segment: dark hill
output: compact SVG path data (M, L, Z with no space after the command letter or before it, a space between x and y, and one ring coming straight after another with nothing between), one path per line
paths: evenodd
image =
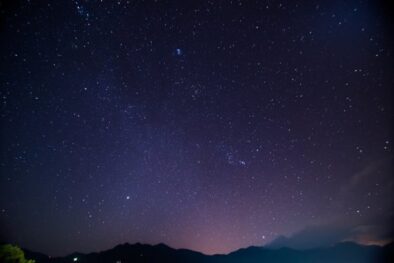
M216 255L210 256L197 252L185 249L174 249L163 244L153 245L148 245L139 243L132 245L127 243L119 245L109 250L96 253L83 254L79 253L74 253L65 257L53 258L48 257L39 253L30 252L25 250L27 258L35 259L37 263L69 263L73 262L90 263L154 263L158 262L209 263L255 263L260 262L274 263L278 262L285 263L289 262L296 263L353 263L379 263L394 262L393 255L393 243L384 247L374 246L363 246L355 243L347 242L345 243L340 243L334 246L326 248L320 248L305 250L298 250L287 248L274 249L261 247L250 247L238 250L227 255Z

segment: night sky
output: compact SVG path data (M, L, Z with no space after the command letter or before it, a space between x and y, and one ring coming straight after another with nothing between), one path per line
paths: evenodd
M87 252L103 250L124 242L165 243L176 248L187 248L207 253L225 253L251 245L266 245L281 236L295 236L306 229L316 229L313 242L324 241L324 231L336 232L335 241L351 240L367 244L382 244L393 239L390 223L393 219L393 184L392 88L394 83L392 22L385 5L372 1L191 1L78 0L40 1L2 1L0 32L0 98L1 102L0 217L1 239L34 250L54 255L64 255L74 251Z

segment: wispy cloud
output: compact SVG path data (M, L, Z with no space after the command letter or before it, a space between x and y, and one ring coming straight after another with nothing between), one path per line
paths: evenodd
M288 237L280 237L272 241L267 247L274 248L286 247L296 249L309 249L321 247L328 247L344 241L351 241L367 245L384 245L392 241L393 241L393 231L387 231L388 222L382 222L382 225L361 225L357 226L343 225L315 225L307 227L300 231Z
M345 227L341 227L325 225L326 226L310 226L294 234L289 237L281 237L268 244L268 247L278 248L281 247L287 247L295 249L307 249L319 247L325 247L330 246L343 240L350 236L351 232L351 229Z

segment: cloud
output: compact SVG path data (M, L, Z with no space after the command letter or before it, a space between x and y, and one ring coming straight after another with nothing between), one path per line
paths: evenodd
M350 179L347 191L362 186L370 184L372 180L381 181L390 185L391 185L392 178L391 174L392 168L392 158L385 158L372 162L366 166L360 171L354 174ZM380 170L386 171L379 173Z
M323 226L310 226L298 232L289 237L280 237L272 241L267 247L274 248L287 247L295 249L307 249L319 247L327 247L339 242L349 237L351 233L351 229L345 227Z
M328 247L344 241L351 241L366 245L384 245L394 240L394 234L393 229L390 224L391 221L387 221L376 224L361 224L356 226L334 225L316 225L307 227L300 231L288 237L282 236L274 240L265 247L276 248L286 247L296 249L309 249L321 247Z
M362 225L355 228L354 229L352 235L345 239L344 241L351 241L366 245L384 245L393 241L393 232L391 231L387 231L387 228L383 226L373 225Z
M392 212L387 214L368 218L368 219L361 223L357 226L353 227L352 234L345 241L352 241L363 244L368 245L384 245L390 242L394 242L394 231L393 224L394 216Z

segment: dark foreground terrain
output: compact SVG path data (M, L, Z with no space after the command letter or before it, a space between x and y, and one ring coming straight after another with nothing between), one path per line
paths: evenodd
M392 243L383 247L375 246L363 246L353 243L348 242L344 243L340 243L332 247L303 250L296 250L287 248L271 249L260 247L252 247L241 249L226 255L216 255L210 256L194 251L183 249L173 249L163 244L153 245L146 245L137 243L133 245L126 243L102 252L85 254L78 253L74 253L65 257L51 258L45 255L25 250L25 257L36 260L36 263L59 263L72 262L95 263L132 263L144 262L148 263L152 262L173 262L194 263L198 262L217 263L231 263L240 262L244 263L261 262L278 262L285 263L289 262L318 263L365 263L394 262L393 252L394 244Z

